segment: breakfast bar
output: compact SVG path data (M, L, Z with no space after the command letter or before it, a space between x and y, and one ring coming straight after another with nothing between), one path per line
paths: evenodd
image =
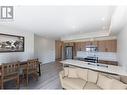
M83 68L90 69L102 72L104 72L112 74L120 75L127 76L127 71L126 71L120 66L109 65L98 63L93 63L82 61L69 59L68 60L64 60L59 62L63 64L63 66L66 65L78 67Z

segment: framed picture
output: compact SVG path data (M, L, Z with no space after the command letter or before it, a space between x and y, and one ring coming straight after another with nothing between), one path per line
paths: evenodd
M4 34L0 33L0 53L7 52L24 52L24 37L22 36L18 36L14 35Z

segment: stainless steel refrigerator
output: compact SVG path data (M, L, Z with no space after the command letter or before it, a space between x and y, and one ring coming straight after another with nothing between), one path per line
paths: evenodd
M72 59L73 57L73 47L71 46L66 46L65 49L65 59Z

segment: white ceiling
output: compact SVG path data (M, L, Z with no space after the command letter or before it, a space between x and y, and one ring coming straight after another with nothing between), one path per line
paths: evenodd
M66 6L15 6L14 9L14 20L7 23L8 22L0 22L0 26L1 25L18 29L21 29L26 31L33 32L38 35L40 35L44 37L48 37L57 39L62 37L64 36L71 35L88 32L95 32L102 31L105 27L105 25L110 23L110 19L114 11L115 7L107 6L70 6L72 7Z

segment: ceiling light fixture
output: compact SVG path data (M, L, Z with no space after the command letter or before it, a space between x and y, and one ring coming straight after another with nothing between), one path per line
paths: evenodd
M103 21L105 21L105 18L103 17L100 19Z
M102 26L102 31L107 32L109 36L111 32L111 18L113 18L111 16L110 17L106 17L106 18L105 17L102 17L101 20L104 21L104 26ZM108 18L106 19L106 18Z

